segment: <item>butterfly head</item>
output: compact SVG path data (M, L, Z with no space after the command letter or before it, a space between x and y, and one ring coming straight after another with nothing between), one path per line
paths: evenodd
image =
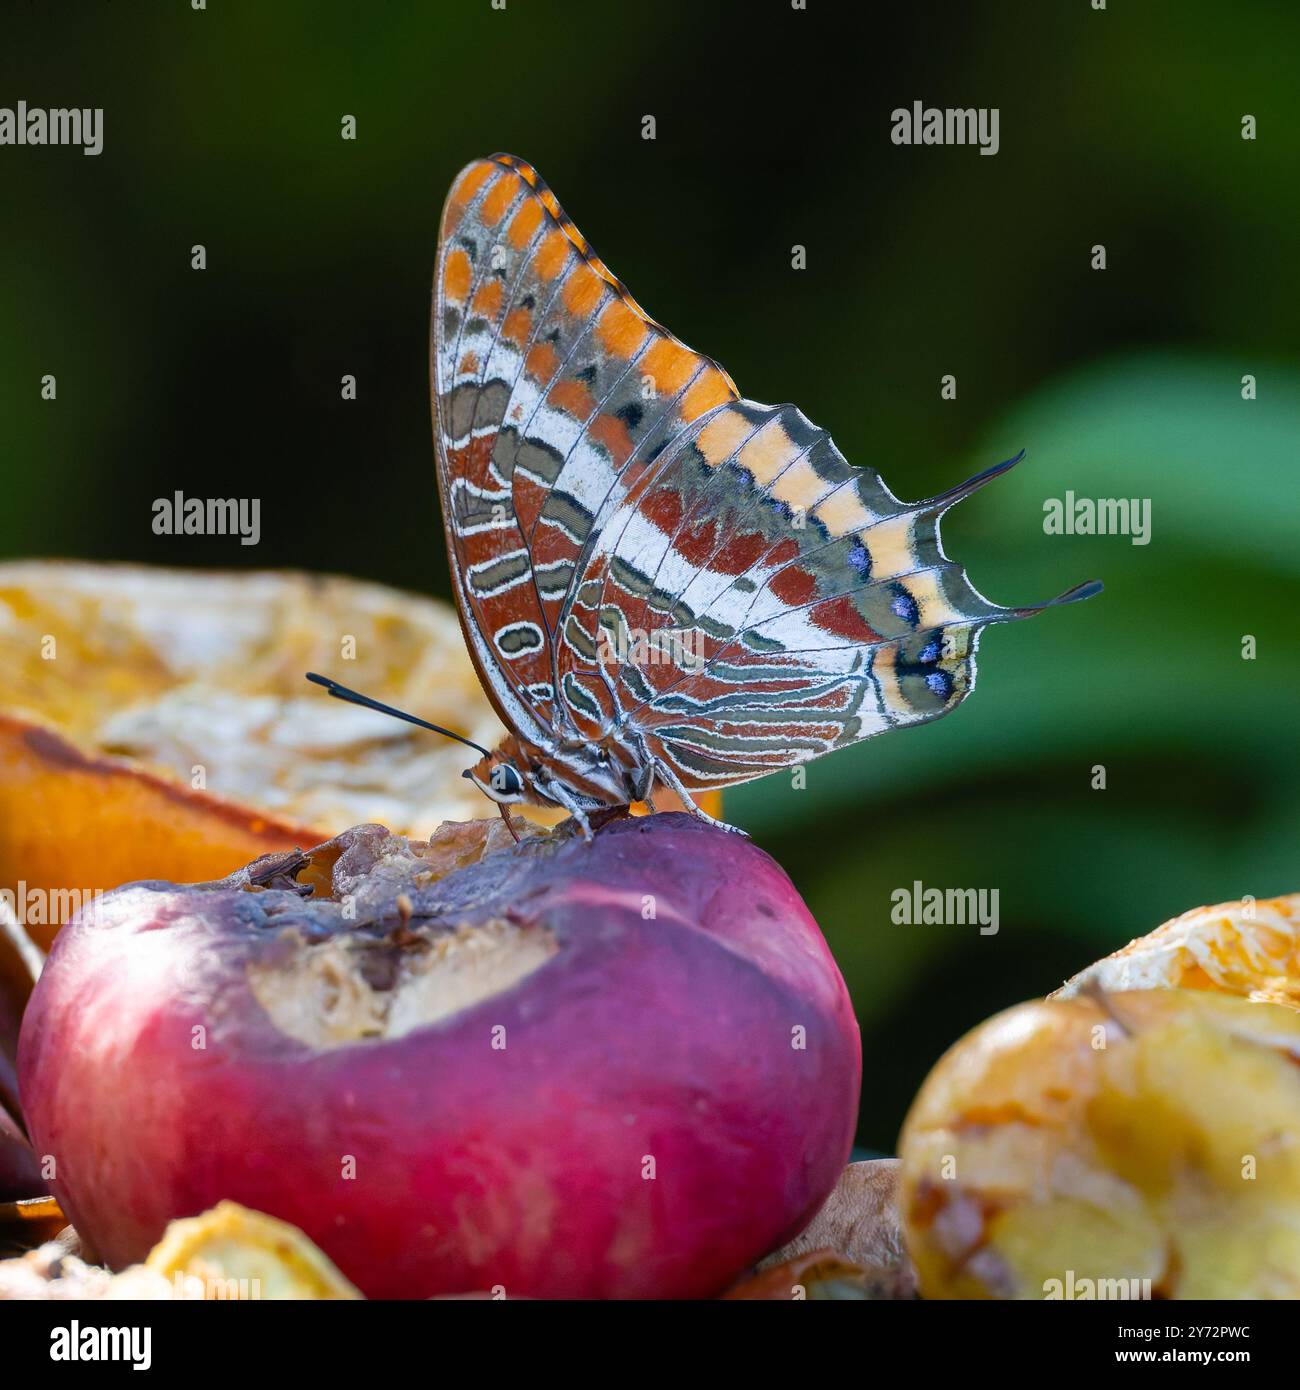
M634 779L618 749L611 750L599 742L564 745L557 756L547 756L543 751L512 736L505 739L498 748L462 774L494 801L504 805L524 803L562 807L571 813L588 812L627 804L639 798L634 788Z
M489 754L461 774L471 781L490 799L502 805L517 804L537 799L530 795L529 782L525 772L504 748Z

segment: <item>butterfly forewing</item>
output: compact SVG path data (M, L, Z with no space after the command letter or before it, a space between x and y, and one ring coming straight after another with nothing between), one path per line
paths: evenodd
M506 155L468 165L455 182L444 213L435 295L433 359L440 486L458 600L479 669L507 723L530 738L572 722L567 706L556 712L554 639L585 555L598 543L599 523L691 421L736 394L726 374L653 323L604 267L531 167Z

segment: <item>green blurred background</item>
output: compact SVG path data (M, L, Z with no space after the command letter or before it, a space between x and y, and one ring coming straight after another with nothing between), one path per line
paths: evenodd
M804 791L777 776L732 794L728 811L788 867L825 929L860 1011L866 1064L860 1142L890 1151L909 1098L940 1052L969 1026L1190 906L1298 888L1297 676L1300 227L1300 10L1272 3L1090 1L862 6L572 3L307 4L10 4L0 47L0 105L104 106L105 152L0 147L4 250L0 265L0 554L332 570L446 595L427 402L427 314L437 215L452 176L470 157L504 149L534 161L583 230L652 315L725 364L748 396L794 402L903 496L923 497L1025 447L1027 462L949 517L945 542L992 599L1033 602L1095 575L1108 586L1102 598L985 636L979 692L949 720L868 743L810 767ZM262 544L153 535L151 501L178 488L191 495L261 497ZM891 145L890 111L912 104L999 107L1001 151ZM1043 534L1043 503L1065 495L1151 499L1152 541ZM998 889L1001 930L893 924L890 894L912 885ZM57 405L38 399L44 372L58 376ZM340 400L342 373L358 375L359 400ZM208 270L189 269L195 242L208 247ZM342 115L357 117L358 140L340 140ZM1089 268L1095 243L1106 245L1108 269ZM793 244L807 247L807 270L791 270ZM957 376L957 400L939 398L946 373Z

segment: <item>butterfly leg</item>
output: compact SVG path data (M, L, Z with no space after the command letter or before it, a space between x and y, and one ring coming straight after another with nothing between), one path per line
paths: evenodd
M551 781L543 788L545 795L569 811L571 817L577 821L584 839L589 842L593 839L592 829L585 811L564 789L558 782Z
M653 813L655 809L652 799L652 795L655 773L655 766L644 745L644 741L638 734L636 743L636 747L643 761L630 777L630 800L644 802Z
M678 796L685 810L707 824L719 829L748 838L747 832L711 816L696 805L689 793L669 766L662 760L656 760L652 763L656 776Z
M649 811L654 814L657 810L652 795L654 783L655 769L653 762L648 762L636 772L631 785L631 799L645 804Z

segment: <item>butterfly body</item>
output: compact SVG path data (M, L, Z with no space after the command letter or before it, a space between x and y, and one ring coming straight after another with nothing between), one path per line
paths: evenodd
M958 704L973 687L977 638L983 626L1038 611L989 603L943 551L938 532L941 513L1017 461L1011 459L934 498L901 502L873 469L850 465L827 434L791 405L768 406L742 398L727 372L652 321L594 253L531 166L500 154L468 165L454 182L443 215L433 299L431 377L439 486L456 600L469 651L509 737L466 774L501 804L526 800L565 807L586 830L591 813L646 799L661 785L682 796L763 776L892 728L933 720ZM1085 584L1052 602L1084 597L1101 586Z
M588 814L645 800L649 794L654 766L611 736L594 744L584 740L555 741L535 745L509 734L498 747L463 774L494 800L503 805L523 803L563 807L582 821Z

